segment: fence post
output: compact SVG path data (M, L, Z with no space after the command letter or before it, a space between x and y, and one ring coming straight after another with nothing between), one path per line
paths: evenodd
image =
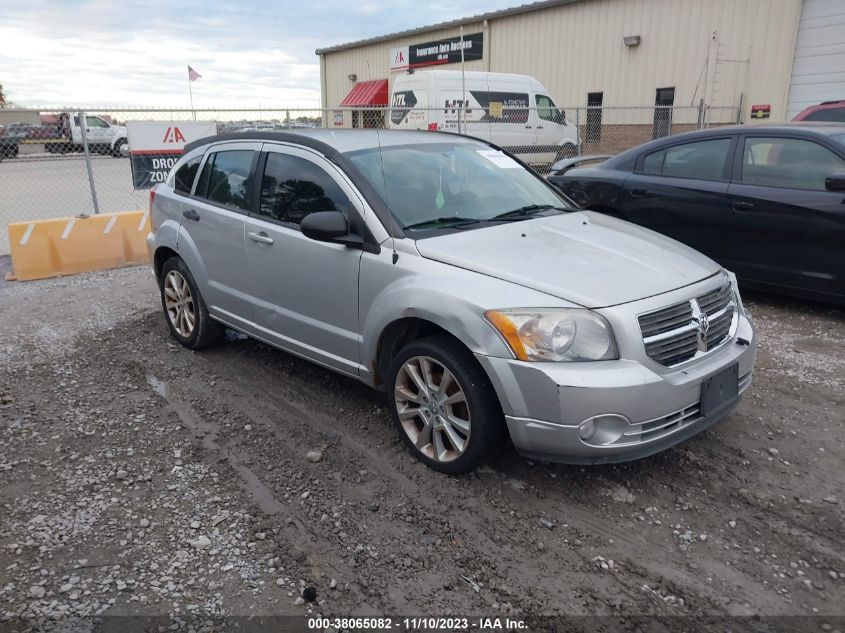
M698 111L698 129L704 129L704 101L703 97L699 100Z
M738 104L736 123L738 124L742 124L742 118L744 106L744 93L740 93L739 106Z
M290 129L290 111L288 110L286 110L286 128L289 129Z
M83 144L85 160L94 210L94 214L99 214L99 207L92 167L89 147L87 137L87 120L83 111L78 112L79 121L79 125ZM72 140L72 126L71 129L71 142Z
M581 146L583 140L581 136L580 121L580 108L576 106L576 156L581 157Z

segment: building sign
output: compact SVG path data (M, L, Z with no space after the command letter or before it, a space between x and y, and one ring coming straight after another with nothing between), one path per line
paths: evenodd
M770 118L771 108L771 104L767 104L763 105L751 105L751 119L765 119Z
M343 111L339 110L335 110L333 113L333 125L336 127L342 127L344 124L344 118Z
M398 47L390 49L390 71L397 71L439 65L458 63L462 62L461 47L462 42L460 36L449 38L402 47ZM479 32L463 36L463 55L464 61L474 61L483 59L483 33Z
M409 49L408 45L403 47L390 48L390 71L396 71L408 69L409 65L408 59L409 57Z
M170 170L180 157L186 144L205 137L216 135L217 127L216 122L168 122L146 121L128 121L127 127L130 149L130 162L134 189L146 189L165 180Z

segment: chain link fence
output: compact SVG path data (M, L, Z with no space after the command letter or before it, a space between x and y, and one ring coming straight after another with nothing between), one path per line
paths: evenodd
M363 128L436 130L480 137L510 151L543 174L559 159L577 156L614 154L656 138L702 128L735 124L740 120L738 107L717 108L660 106L626 107L518 108L499 103L486 108L439 107L299 109L144 109L86 108L84 115L75 109L0 110L0 256L9 252L6 225L15 222L86 214L144 209L148 204L148 191L134 189L126 143L121 146L119 129L128 121L214 121L219 134L248 131ZM73 129L87 128L87 138L76 138ZM79 116L86 117L87 126L78 126Z

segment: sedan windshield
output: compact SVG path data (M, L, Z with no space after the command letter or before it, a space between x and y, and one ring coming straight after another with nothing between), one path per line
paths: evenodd
M459 142L420 144L369 149L348 153L348 157L379 194L403 230L426 231L464 230L509 221L518 221L541 215L549 215L574 210L567 202L533 174L504 153L478 143Z

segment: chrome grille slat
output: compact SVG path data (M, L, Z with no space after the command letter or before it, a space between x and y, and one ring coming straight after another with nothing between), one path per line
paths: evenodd
M723 344L731 335L731 329L735 321L735 305L730 285L726 285L716 290L683 302L674 304L638 317L646 353L651 358L660 364L669 367L682 363L709 352ZM699 324L699 314L703 322L703 326Z

